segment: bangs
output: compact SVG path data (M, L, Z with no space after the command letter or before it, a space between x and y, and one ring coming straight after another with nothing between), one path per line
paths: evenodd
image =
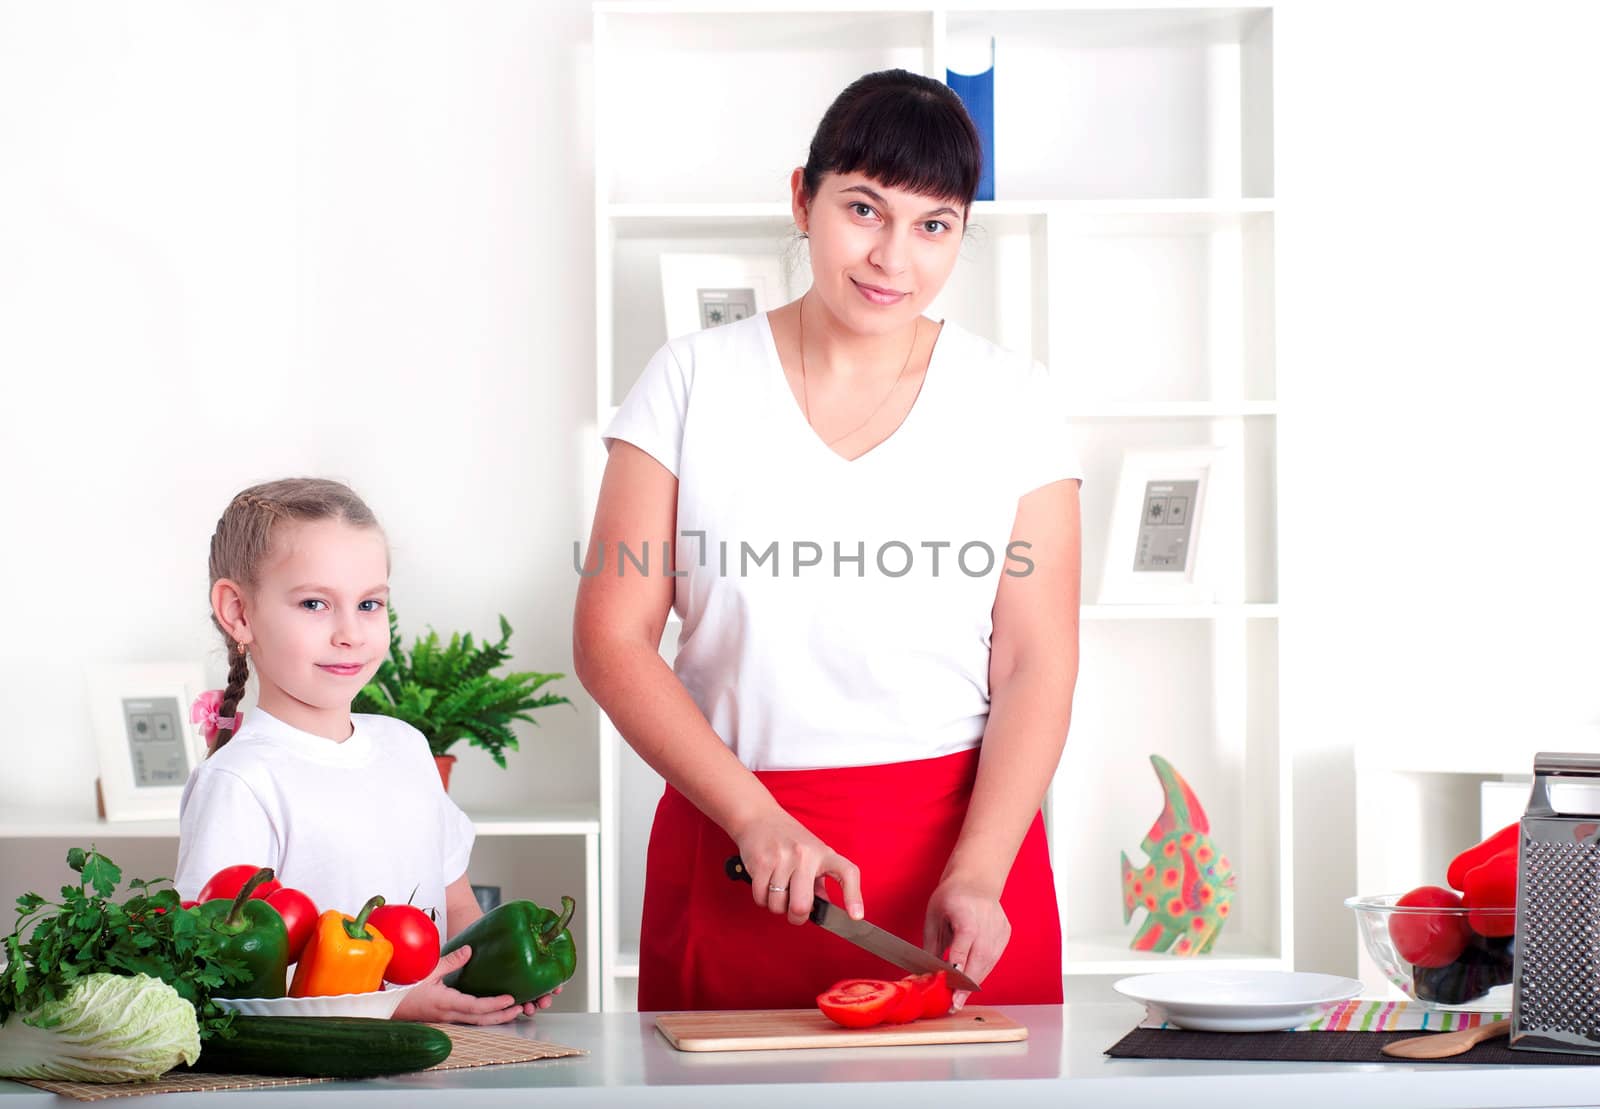
M965 109L952 91L928 78L914 78L918 83L859 88L882 74L864 77L842 95L813 137L809 169L815 169L814 184L825 173L862 173L888 187L924 195L966 207L976 194L981 173L981 140Z

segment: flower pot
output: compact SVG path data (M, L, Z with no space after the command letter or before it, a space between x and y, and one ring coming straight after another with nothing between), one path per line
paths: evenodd
M436 756L435 760L444 788L448 789L451 770L458 757L451 755Z

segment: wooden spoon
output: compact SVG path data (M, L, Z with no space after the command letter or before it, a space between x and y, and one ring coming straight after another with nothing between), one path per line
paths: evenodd
M1448 1057L1463 1053L1479 1043L1508 1034L1511 1021L1504 1019L1486 1023L1475 1027L1443 1033L1435 1033L1392 1042L1384 1045L1381 1050L1383 1054L1399 1058L1416 1059L1434 1059Z

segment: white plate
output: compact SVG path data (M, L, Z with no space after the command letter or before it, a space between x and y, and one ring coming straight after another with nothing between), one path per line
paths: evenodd
M1322 1005L1355 997L1364 988L1361 980L1320 973L1218 970L1150 974L1119 980L1113 988L1124 995L1147 1004L1157 1016L1183 1028L1210 1031L1272 1031L1292 1028L1314 1018Z
M314 1017L367 1017L388 1020L414 985L390 986L379 991L298 998L213 998L220 1008L251 1016Z

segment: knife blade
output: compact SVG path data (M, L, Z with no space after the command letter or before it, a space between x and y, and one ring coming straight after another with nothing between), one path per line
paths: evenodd
M817 894L810 915L810 922L871 953L902 969L922 973L946 971L947 981L952 987L975 992L981 990L981 986L957 967L890 932L865 920L855 920L843 909ZM726 861L725 872L730 879L753 885L753 879L737 854Z

